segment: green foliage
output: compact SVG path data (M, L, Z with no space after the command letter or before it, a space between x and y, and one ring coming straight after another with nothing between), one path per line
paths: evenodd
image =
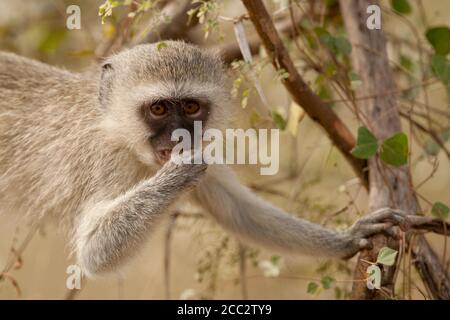
M436 53L445 56L450 52L450 31L449 27L445 26L441 26L437 27L434 27L427 30L426 35L427 39L433 47Z
M424 147L425 152L429 155L435 156L438 155L439 151L441 150L441 146L436 142L434 138L431 137L425 142ZM439 133L438 137L444 142L448 141L450 137L450 129L447 129Z
M400 166L407 163L408 155L408 140L406 134L400 132L387 139L382 142L379 148L380 143L372 132L365 127L360 127L358 130L357 141L356 146L352 149L351 154L357 158L364 159L368 159L375 155L379 150L381 160L387 164L395 166Z
M349 71L348 73L348 77L350 81L351 89L354 90L358 89L362 84L362 81L358 74L352 71Z
M412 71L413 71L414 64L412 60L409 56L402 54L400 56L400 65L407 70L411 72Z
M370 264L365 272L368 274L367 283L367 287L371 290L376 289L380 289L381 287L381 271L380 267L375 264Z
M332 277L327 275L323 277L322 276L321 282L322 286L324 289L328 289L332 287L332 286L335 282L335 279Z
M446 85L450 84L450 64L448 60L447 60L445 56L439 54L435 54L432 58L431 65L433 74L441 81Z
M334 38L334 44L336 52L346 56L346 55L350 55L350 54L352 50L352 46L346 37L341 36L337 36L339 37Z
M437 202L433 204L431 212L433 216L434 216L440 219L445 220L447 219L449 215L450 209L447 205L441 202Z
M276 111L272 111L271 113L272 119L275 125L278 129L283 130L286 128L286 123L285 119L281 116L281 114Z
M157 43L156 46L156 47L159 52L160 50L167 47L167 43L163 41L161 41Z
M338 4L338 0L324 0L326 6L330 7L334 6Z
M388 247L382 247L379 252L375 263L369 262L370 264L366 270L366 272L368 275L367 282L367 286L370 290L377 289L381 289L381 276L382 276L380 267L376 264L381 264L387 266L391 266L395 264L396 258L398 253L399 252L395 250Z
M194 4L198 3L198 6L188 11L187 14L189 17L188 25L194 16L198 19L199 23L203 26L204 35L205 39L208 38L211 32L215 31L219 33L219 38L221 39L224 37L220 30L220 26L218 20L219 15L220 11L220 6L218 1L214 0L193 0L192 3Z
M320 280L320 286L317 282L313 281L308 283L307 288L307 293L312 294L317 294L321 288L326 290L331 288L336 282L336 280L332 277L328 275L324 275Z
M378 254L376 263L382 264L388 266L392 266L395 262L396 257L398 252L388 247L384 247L382 248L381 248Z
M330 34L325 28L321 27L316 27L314 30L317 35L322 43L333 53L337 55L340 54L344 56L348 56L352 50L352 46L346 37L340 36L335 37Z
M133 0L121 0L123 1L115 0L106 0L103 4L99 6L98 14L101 18L102 24L104 24L107 18L113 16L113 9L122 6L130 6L133 2ZM128 15L129 18L135 18L137 14L147 11L154 8L158 0L143 0L139 1L136 1L136 8L133 12L129 12Z
M243 90L242 94L241 107L245 109L248 104L248 99L250 95L250 89L248 88L244 90Z
M238 97L239 92L242 88L241 101L241 107L245 109L248 104L248 100L252 91L250 87L241 88L244 82L250 82L247 75L251 71L252 67L250 64L242 60L234 61L231 64L232 69L238 73L237 78L233 82L231 94L234 98Z
M283 257L276 255L274 255L270 257L270 260L273 265L279 266L281 262L282 258Z
M114 7L115 8L121 5L121 2L116 0L106 0L103 4L99 6L99 9L98 14L101 18L102 24L104 24L107 17L113 16L112 15Z
M316 294L318 292L319 286L316 282L309 282L307 286L307 293L312 294Z
M380 158L386 163L395 166L401 166L406 164L408 159L408 139L406 135L402 132L400 132L387 139L382 143L381 147Z
M411 13L412 9L410 4L409 4L408 0L391 0L391 5L394 10L395 11L400 14L404 14L405 15Z
M370 130L364 127L360 127L358 130L357 141L356 145L351 152L354 157L362 159L367 159L375 155L378 149L378 142L376 138Z
M250 115L250 119L249 119L251 127L256 129L259 122L261 119L261 117L258 112L254 111L252 111Z
M289 74L286 69L282 68L281 68L276 71L277 73L277 78L280 80L284 80L288 78L289 78Z

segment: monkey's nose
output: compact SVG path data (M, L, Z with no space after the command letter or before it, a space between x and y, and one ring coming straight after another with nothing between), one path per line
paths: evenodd
M157 150L162 158L167 160L170 159L172 151L172 149L170 148L166 148L162 149Z

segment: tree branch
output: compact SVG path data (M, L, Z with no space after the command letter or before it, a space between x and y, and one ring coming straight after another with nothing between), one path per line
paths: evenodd
M238 43L235 41L222 45L218 46L219 50L222 52L222 56L224 60L228 64L235 60L243 59ZM280 21L275 23L275 27L278 33L284 34L291 38L295 36L294 27L290 18L288 17ZM257 54L261 45L260 37L256 36L252 36L248 38L250 50L253 55ZM299 23L303 19L299 18L300 19L296 19L295 23Z
M289 73L289 77L282 81L285 87L297 104L301 106L310 117L324 128L333 144L339 149L350 164L363 184L367 186L368 181L365 172L366 162L355 158L349 153L355 144L355 138L346 126L330 107L330 106L322 101L308 86L297 71L281 39L278 34L269 14L261 0L241 0L247 9L249 17L253 24L276 70L283 69Z
M450 236L450 224L447 222L429 217L410 215L408 218L408 223L410 223L409 227L415 230L426 231L446 236Z
M401 130L400 117L394 96L378 94L395 88L392 71L387 63L387 54L385 38L382 30L369 30L366 25L367 15L366 11L369 5L380 4L374 0L359 0L353 1L341 0L340 5L342 14L349 39L351 43L363 43L371 50L365 50L360 47L354 47L351 56L354 70L361 78L362 84L358 91L356 98L359 112L363 115L367 125L379 139L384 139L393 135ZM415 213L419 212L419 206L412 185L412 180L408 167L404 166L399 168L388 167L376 157L369 160L369 212L384 207L392 207L406 212ZM428 288L435 298L450 299L450 283L445 269L423 236L418 236L416 244L412 250L419 271ZM372 238L373 248L361 252L355 272L352 295L353 299L384 299L377 291L369 290L364 283L358 280L366 278L365 266L363 260L373 261L377 256L380 249L385 246L398 250L399 243L396 239L380 234ZM382 286L393 294L395 283L396 266L391 266L383 273ZM358 101L357 98L363 94L375 97L364 101Z

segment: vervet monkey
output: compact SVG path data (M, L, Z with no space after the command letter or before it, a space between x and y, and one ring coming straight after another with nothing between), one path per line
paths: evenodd
M79 264L87 275L94 275L115 270L136 253L170 207L186 192L202 204L218 223L241 239L251 241L280 250L339 258L349 257L371 244L366 237L389 228L396 214L386 211L363 218L346 231L340 232L291 216L261 199L240 183L231 169L224 165L188 164L176 164L169 158L175 142L171 140L171 132L179 127L192 131L194 121L201 121L204 128L225 128L231 112L230 89L225 68L218 54L181 42L167 41L165 47L159 48L154 44L140 45L112 56L94 71L81 74L67 71L9 53L0 53L0 212L17 214L35 221L51 215L69 227L71 242Z

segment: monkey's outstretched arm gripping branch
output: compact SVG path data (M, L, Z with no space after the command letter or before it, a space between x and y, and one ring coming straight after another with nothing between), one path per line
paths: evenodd
M389 210L383 210L360 220L349 229L341 232L326 228L308 221L291 216L261 199L248 189L240 184L231 169L223 165L216 165L209 168L206 176L201 180L197 190L197 195L200 201L219 223L226 229L234 233L240 238L285 251L332 257L346 258L352 256L362 249L370 245L366 237L388 229L392 226L392 222L399 222L404 217Z
M181 193L194 186L206 169L206 165L177 165L172 162L167 162L157 174L124 194L112 200L99 202L84 211L78 223L74 237L74 245L79 265L88 276L101 273L112 271L132 257L138 250L154 226L169 206Z

